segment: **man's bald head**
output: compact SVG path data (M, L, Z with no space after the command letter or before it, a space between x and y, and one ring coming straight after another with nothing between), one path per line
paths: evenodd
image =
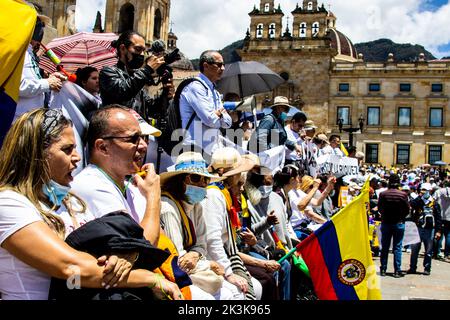
M86 139L90 153L92 154L96 139L97 140L107 136L113 136L117 134L122 122L127 121L133 118L129 108L119 105L111 105L104 108L98 110L92 115L89 126ZM134 122L138 123L137 120Z

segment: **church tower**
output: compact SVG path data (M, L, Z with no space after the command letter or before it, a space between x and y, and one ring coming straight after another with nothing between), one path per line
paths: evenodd
M251 18L250 33L250 39L268 40L266 39L272 40L281 38L282 32L282 19L284 15L281 9L280 5L276 9L274 4L274 0L260 0L260 5L259 9L255 6L252 12L249 13Z
M105 32L121 33L128 30L133 30L139 32L144 36L146 43L150 43L155 40L161 39L167 42L168 38L169 28L170 0L155 0L151 1L131 0L107 0L105 18Z
M294 18L293 25L293 36L302 39L312 39L317 38L317 39L325 37L327 30L327 22L328 13L323 4L319 7L316 0L314 1L309 1L305 0L307 1L303 1L303 7L301 7L297 4L296 9L292 13Z

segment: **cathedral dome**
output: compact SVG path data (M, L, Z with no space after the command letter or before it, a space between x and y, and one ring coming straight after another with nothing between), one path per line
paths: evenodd
M191 71L195 70L194 66L190 60L181 52L179 52L181 59L175 62L170 65L172 68L182 70Z
M335 28L329 28L327 36L331 39L331 47L337 50L337 54L335 57L336 60L340 60L352 62L356 62L358 55L357 51L355 47L349 38Z

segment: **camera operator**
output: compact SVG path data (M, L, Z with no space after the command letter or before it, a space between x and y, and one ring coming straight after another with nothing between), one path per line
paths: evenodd
M129 107L133 109L146 119L148 118L147 112L155 102L149 97L144 88L147 85L155 85L152 74L157 71L160 66L164 64L164 57L160 57L152 55L146 60L144 54L146 49L144 37L135 31L126 31L119 36L118 40L112 42L112 46L116 49L119 60L116 66L106 67L101 70L99 79L100 83L100 93L104 106L112 104L120 104Z

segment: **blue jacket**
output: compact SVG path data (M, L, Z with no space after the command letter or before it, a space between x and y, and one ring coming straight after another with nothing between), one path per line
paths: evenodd
M290 151L294 150L295 146L295 142L288 140L286 130L285 132L284 124L281 120L276 118L277 117L273 114L266 115L261 121L256 131L256 137L259 149L258 152L265 151L281 145L285 145Z

